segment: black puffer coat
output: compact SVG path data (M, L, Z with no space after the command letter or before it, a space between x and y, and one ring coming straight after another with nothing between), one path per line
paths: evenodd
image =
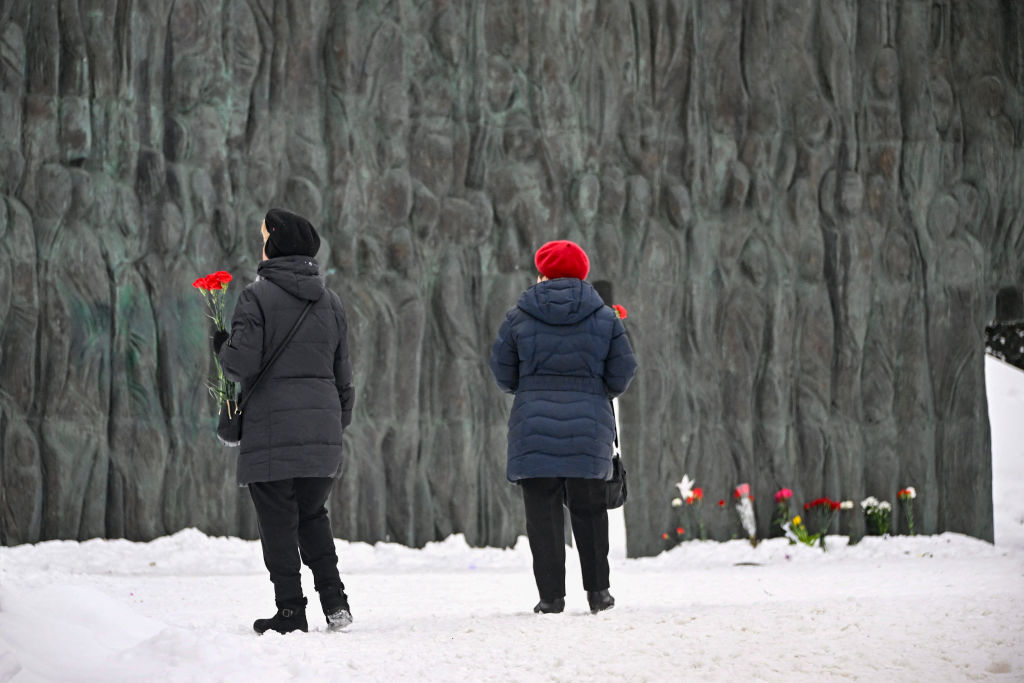
M230 337L220 349L219 359L226 377L241 384L244 397L267 358L286 337L308 301L315 302L290 342L244 406L237 479L240 485L298 477L339 477L342 465L342 433L350 422L354 400L345 310L338 296L326 288L314 259L303 256L286 256L263 261L258 268L259 278L241 293L232 320Z

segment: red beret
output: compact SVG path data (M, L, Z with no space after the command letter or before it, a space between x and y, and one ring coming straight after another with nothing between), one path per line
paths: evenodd
M573 242L566 240L558 240L545 243L535 254L535 264L540 274L550 279L568 277L585 279L589 272L589 260L583 249Z

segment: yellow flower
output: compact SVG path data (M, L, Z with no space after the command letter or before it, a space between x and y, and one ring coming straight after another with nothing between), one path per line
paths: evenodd
M793 523L795 526L799 526L802 522L802 518L798 515L793 518Z

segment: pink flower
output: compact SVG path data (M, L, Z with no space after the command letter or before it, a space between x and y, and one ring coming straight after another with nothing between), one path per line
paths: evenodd
M774 495L774 499L776 503L778 503L791 498L794 493L788 488L784 488L777 491Z
M738 485L735 489L734 494L734 498L741 498L744 496L749 496L750 491L750 487L748 483Z

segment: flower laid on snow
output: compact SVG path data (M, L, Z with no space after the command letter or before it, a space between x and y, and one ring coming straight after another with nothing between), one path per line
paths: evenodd
M684 540L685 528L681 526L676 526L673 533L671 532L666 532L661 535L666 550L669 550L680 544Z
M873 496L869 496L861 502L861 506L865 513L867 521L868 533L874 535L879 535L884 536L888 534L891 524L891 504L886 501L880 501Z
M790 515L789 502L793 495L792 489L787 488L782 488L774 494L774 499L776 503L776 515L773 522L783 529L790 519ZM796 543L791 537L790 542Z
M689 497L685 499L686 504L690 510L692 515L696 520L699 531L700 540L706 540L706 533L702 515L702 503L704 495L702 487L693 487Z
M756 523L749 484L745 483L737 486L734 490L734 497L737 501L735 507L740 523L747 535L748 539L753 546L757 546L756 529Z
M822 497L804 504L804 510L808 513L813 514L816 522L813 527L817 534L817 539L820 546L824 551L826 548L826 538L828 531L832 524L835 515L841 508L841 503L830 499L826 497Z
M801 515L796 515L790 520L786 520L781 526L786 537L792 545L798 542L810 546L814 546L819 539L819 535L810 533L804 524Z
M913 507L913 501L916 497L916 491L914 487L907 487L897 492L897 497L900 502L903 509L908 528L909 535L915 535Z
M200 291L207 305L209 317L218 331L226 331L225 312L226 286L233 278L227 271L218 271L195 280L192 286ZM230 403L235 400L235 384L225 377L215 353L214 359L217 375L217 380L208 384L208 388L218 405L218 411L222 405L230 408Z
M706 540L706 534L701 510L704 493L702 488L694 486L694 481L688 475L684 475L681 481L675 484L681 496L672 499L672 507L678 510L679 521L691 524L695 523L700 531L699 536L702 540ZM685 510L681 509L685 505Z

